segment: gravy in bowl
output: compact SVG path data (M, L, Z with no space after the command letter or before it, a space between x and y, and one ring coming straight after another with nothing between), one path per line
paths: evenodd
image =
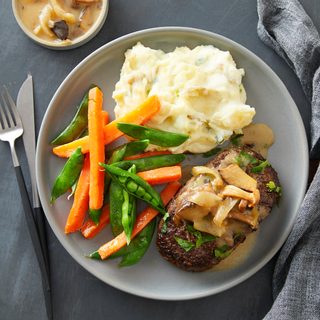
M92 31L91 29L99 17L106 2L95 0L41 0L17 0L17 9L19 17L27 30L41 40L57 45L66 46L71 44L78 39L85 36L88 33Z

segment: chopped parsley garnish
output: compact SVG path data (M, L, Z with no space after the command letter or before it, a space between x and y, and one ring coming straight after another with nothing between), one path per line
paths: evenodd
M216 249L215 250L215 258L224 258L228 256L232 253L232 250L231 250L224 252L228 247L228 245L224 245L222 246L221 246Z
M237 233L234 237L234 239L235 239L241 235L241 233Z
M251 173L258 173L262 171L267 167L271 165L270 164L268 160L263 161L265 162L259 160L260 164L257 166L253 168L250 169Z
M179 238L178 238L174 236L174 238L182 248L186 251L190 251L194 246L194 244L193 243L183 239Z
M215 155L222 150L220 149L222 148L215 148L203 154L203 157L206 157L204 158L209 157Z
M242 149L242 151L240 151L240 155L241 155L249 161L249 163L253 165L258 163L257 159L254 158L250 153L246 152L245 153Z
M170 218L169 214L167 211L163 217L163 224L161 232L164 233L166 233L167 229L167 225L168 221Z
M276 203L279 208L280 201L282 196L282 191L281 187L274 185L276 184L272 181L270 181L270 182L266 184L270 189L271 190L279 194L280 198L278 199L277 203Z
M239 145L238 137L239 138L243 136L245 135L243 134L238 134L233 138L231 140L232 144L236 146L240 146Z
M205 242L216 241L216 237L213 235L210 234L205 236L200 237L196 243L196 246L198 247L202 246L200 245Z
M253 165L253 164L257 164L258 162L252 155L247 152L245 152L242 150L241 152L240 150L240 155L236 158L234 158L235 162L241 167L244 167L249 163Z
M198 241L196 243L196 247L200 247L202 243L212 241L216 241L216 237L214 235L210 235L202 236L200 232L192 227L192 226L188 224L186 227L186 230L190 232L196 237L198 238Z

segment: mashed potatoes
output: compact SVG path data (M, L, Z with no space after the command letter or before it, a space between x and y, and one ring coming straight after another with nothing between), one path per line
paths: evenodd
M120 79L112 95L116 102L115 113L117 118L127 113L141 103L150 96L157 95L161 103L161 110L144 125L162 130L190 135L189 139L181 146L170 148L171 152L178 153L188 151L194 153L202 153L210 150L230 137L234 132L239 133L244 126L250 124L255 113L255 109L245 104L246 94L242 84L243 69L237 69L230 53L222 51L210 45L196 47L192 50L186 47L180 47L169 53L145 47L138 42L134 47L125 53L125 61L121 71ZM155 148L161 151L161 147L150 145L149 150Z

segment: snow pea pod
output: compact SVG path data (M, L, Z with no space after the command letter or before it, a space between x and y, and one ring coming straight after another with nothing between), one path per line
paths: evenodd
M129 253L124 257L119 265L119 268L132 265L138 262L143 256L147 250L152 240L155 229L156 221L155 217L139 234L139 236L144 237L145 237L146 243L143 247L130 253Z
M88 125L88 110L89 92L91 88L97 87L96 85L92 84L82 100L76 114L69 125L62 131L58 137L51 142L51 145L59 145L71 142L72 141L78 137L85 129Z
M178 146L185 142L190 136L182 134L169 132L160 130L139 125L129 123L117 122L117 128L121 131L127 135L136 139L148 139L150 142L152 144L164 147L173 147Z
M78 147L72 154L64 166L61 172L57 178L54 184L51 195L50 204L60 196L69 190L73 185L77 179L80 173L84 163L84 156L81 151L81 147Z
M136 197L129 194L123 189L123 193L124 201L122 205L122 224L125 234L128 246L130 244L132 233L133 227L135 223L136 219ZM136 171L134 164L127 172L134 173L135 175Z
M115 237L119 235L124 230L122 224L122 205L124 201L123 191L122 187L115 182L116 181L111 181L109 193L109 200L110 208L109 206L110 221L111 229Z
M154 169L162 167L172 166L176 165L180 163L187 158L185 154L167 154L169 155L164 155L154 156L137 159L127 160L119 162L112 164L112 166L115 166L124 170L127 170L133 165L137 166L136 167L137 172L145 171Z
M120 257L141 249L148 245L147 240L145 236L141 235L142 230L131 242L130 245L124 247L119 250L111 255L107 258L104 260L108 260ZM101 257L98 251L99 250L97 250L93 252L88 256L87 257L101 260Z
M126 152L124 156L124 158L129 157L136 154L143 152L148 146L149 144L149 140L140 140L138 141L132 141L128 143L124 144L119 147L107 150L105 154L106 159L110 159L113 153L118 149L124 146L125 145L127 145Z
M125 144L121 146L115 149L115 150L110 158L107 163L109 165L119 161L123 160L124 157L126 152L127 146L127 144ZM107 191L112 179L109 173L107 172L105 172L104 181L104 193L106 196Z
M150 206L165 215L166 211L161 198L157 192L143 179L139 176L133 173L124 170L120 168L113 165L108 165L101 163L99 164L108 171L114 181L118 183L121 187L131 195L136 197L145 202Z

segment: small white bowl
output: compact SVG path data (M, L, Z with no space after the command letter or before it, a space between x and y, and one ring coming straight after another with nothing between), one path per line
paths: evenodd
M109 5L109 0L101 0L102 4L101 11L98 18L90 29L83 35L71 41L69 44L64 42L52 41L43 40L25 26L19 14L18 4L18 0L12 0L12 5L15 18L20 27L26 35L38 44L47 48L55 50L66 50L73 49L82 45L86 43L92 39L100 30L104 24L108 13Z

